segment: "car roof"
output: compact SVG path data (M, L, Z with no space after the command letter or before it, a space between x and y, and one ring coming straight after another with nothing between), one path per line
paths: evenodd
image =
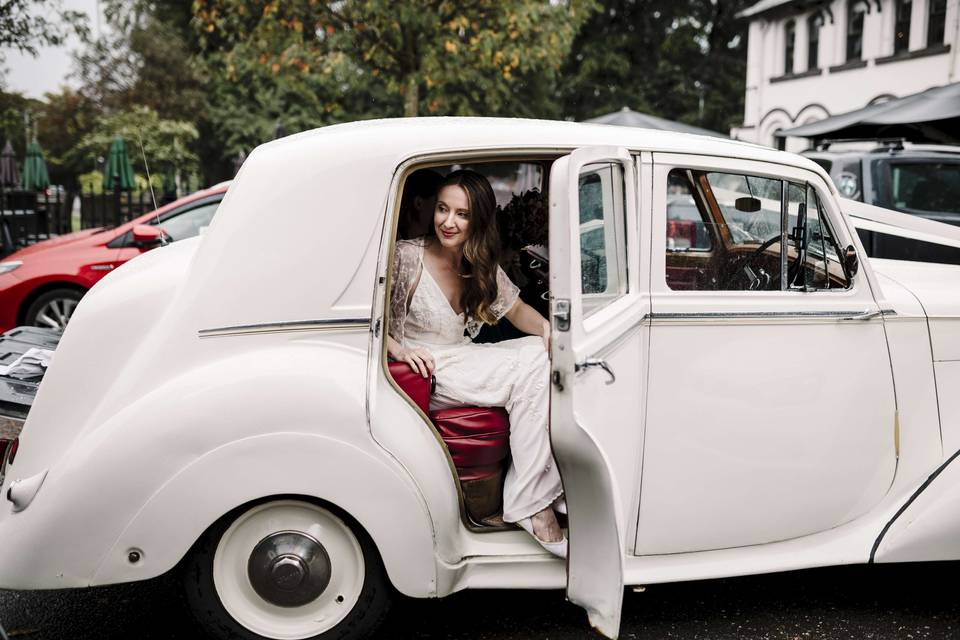
M811 149L801 152L807 158L825 158L836 159L840 158L889 157L927 158L960 158L960 146L923 144L909 144L905 146L897 146L881 143L867 148L833 147L821 149ZM864 141L866 145L874 141Z
M686 153L758 160L797 166L817 171L815 164L795 154L741 141L677 132L591 123L513 118L451 117L419 117L368 120L328 126L300 133L266 143L255 149L254 153L286 148L349 140L343 151L381 155L388 153L403 156L469 148L554 147L560 152L572 147L601 145L622 146L632 150Z
M424 161L443 163L463 162L466 154L499 155L512 161L535 154L556 158L582 146L619 146L635 152L647 151L763 161L782 167L797 167L818 175L833 193L837 193L825 170L808 158L752 144L690 134L609 125L538 120L446 117L375 120L330 126L285 137L256 147L248 156L190 262L190 276L184 280L184 300L191 300L190 321L196 329L265 323L295 319L330 317L368 317L386 215L396 198L395 184L408 164ZM277 286L277 273L298 274L286 286ZM238 295L237 282L250 294ZM279 237L267 230L288 230Z

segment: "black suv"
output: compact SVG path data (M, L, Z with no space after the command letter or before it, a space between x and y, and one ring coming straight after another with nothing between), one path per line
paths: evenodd
M842 196L886 208L949 224L960 226L960 147L940 145L915 145L899 140L860 141L824 142L802 154L823 167L830 175ZM857 230L867 252L872 257L960 264L960 249L862 230Z

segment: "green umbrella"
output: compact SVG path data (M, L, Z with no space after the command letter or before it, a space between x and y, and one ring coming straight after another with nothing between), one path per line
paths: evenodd
M115 189L118 185L121 190L131 190L135 187L133 169L125 148L124 140L117 135L112 141L105 170L104 181L104 189Z
M50 180L46 164L40 147L38 143L35 141L28 145L22 173L23 189L36 191L44 189L50 185Z

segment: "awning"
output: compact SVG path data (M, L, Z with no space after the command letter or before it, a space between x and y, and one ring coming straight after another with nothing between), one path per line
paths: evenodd
M914 142L957 143L960 139L960 83L953 83L842 114L837 115L809 124L776 132L779 137L802 137L816 139L832 138L837 139L870 139L884 137L901 137Z
M634 111L624 106L621 110L585 120L584 122L653 129L727 138L725 134L678 122Z

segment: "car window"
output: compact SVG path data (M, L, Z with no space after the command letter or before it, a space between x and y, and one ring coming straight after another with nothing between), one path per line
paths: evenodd
M166 233L170 241L182 240L198 235L203 229L209 225L220 203L218 201L166 216L160 220L159 225ZM152 222L153 226L157 226L157 222Z
M814 191L805 185L769 177L721 172L710 172L688 169L673 169L668 176L667 192L665 272L668 288L675 290L751 291L776 291L786 289L843 288L849 285L838 257L841 253L836 247L835 236L821 218L819 202Z
M890 176L893 204L895 209L933 212L960 213L960 162L928 162L890 163Z
M803 250L803 266L801 278L796 284L807 289L820 289L845 288L850 285L840 257L842 253L828 219L823 212L818 196L812 188L808 187L805 199L807 231L804 235L806 245Z
M685 176L680 172L671 172L668 178L667 205L667 246L670 251L710 251L713 245L705 224L705 219L692 195L692 190Z
M581 287L585 317L589 315L626 291L626 238L623 173L619 164L599 163L585 166L579 177L579 199Z

